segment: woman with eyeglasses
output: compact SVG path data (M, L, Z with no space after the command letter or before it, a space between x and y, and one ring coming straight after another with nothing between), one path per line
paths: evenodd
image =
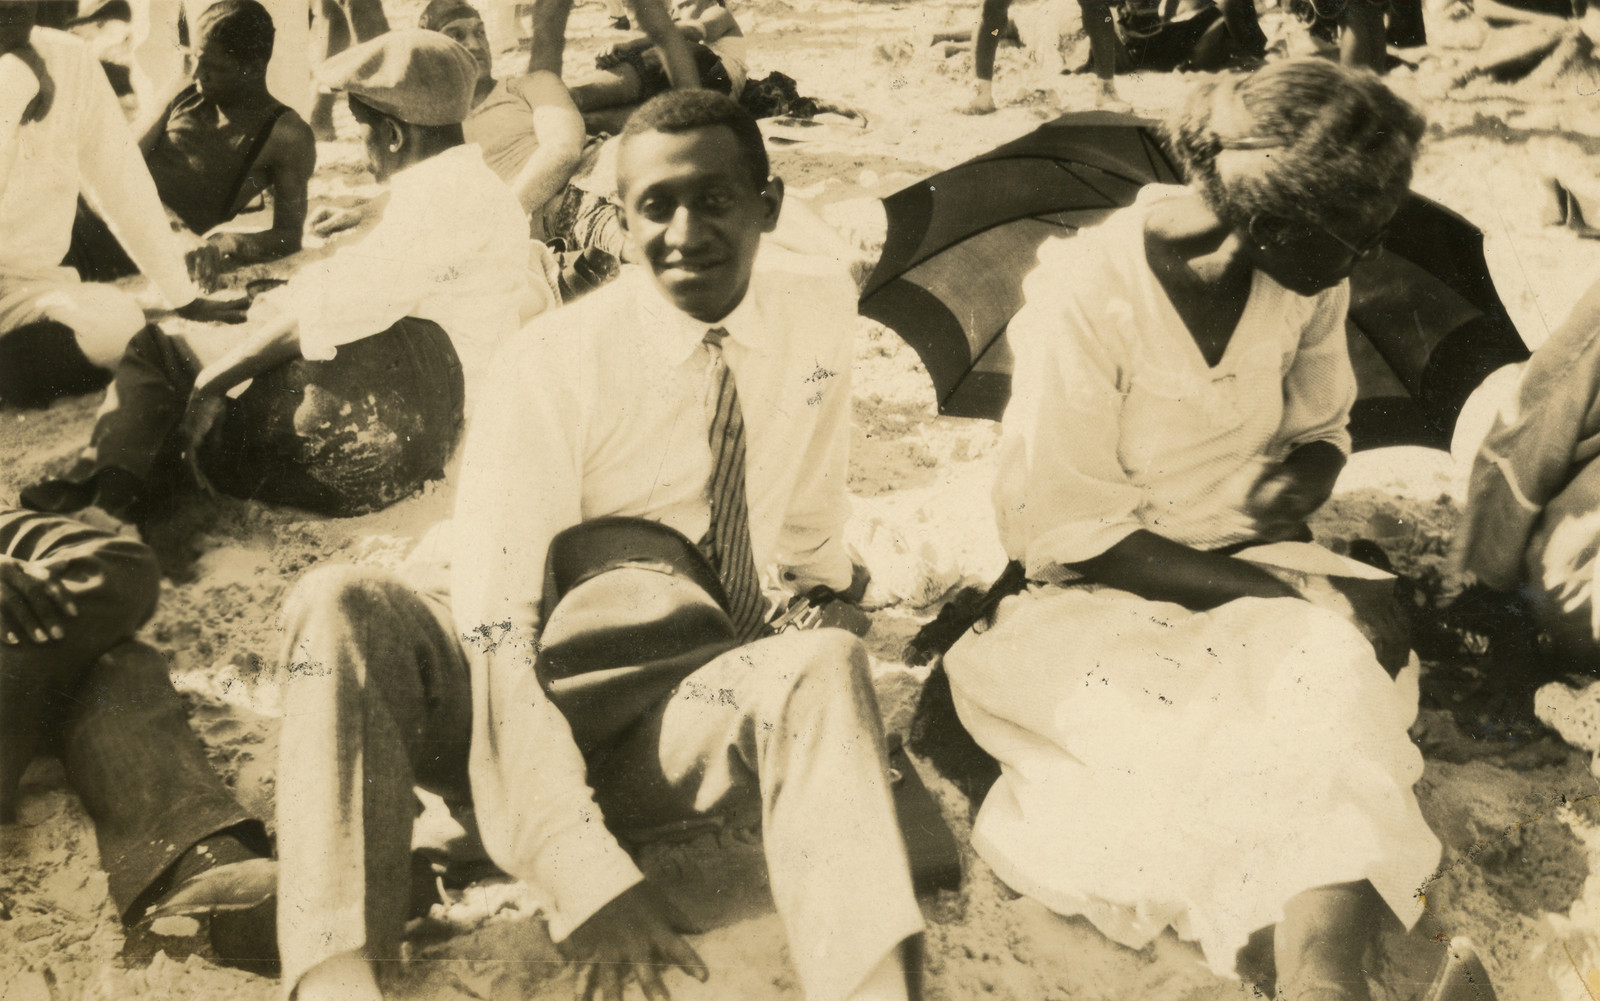
M1416 670L1387 576L1310 544L1306 518L1328 498L1351 445L1345 424L1357 391L1346 348L1347 279L1356 261L1376 256L1386 226L1406 196L1424 120L1370 73L1313 60L1278 63L1249 77L1200 84L1168 132L1189 184L1146 187L1136 202L1089 232L1045 244L1008 334L1016 359L994 497L1002 540L1031 583L944 659L961 720L1003 769L974 823L974 845L1003 881L1063 914L1085 916L1113 941L1141 949L1169 927L1198 945L1215 973L1232 976L1246 943L1273 926L1277 995L1301 1001L1369 1001L1362 953L1384 923L1416 924L1441 851L1412 794L1424 762L1406 734L1417 710ZM1481 963L1442 960L1441 999L1486 986Z

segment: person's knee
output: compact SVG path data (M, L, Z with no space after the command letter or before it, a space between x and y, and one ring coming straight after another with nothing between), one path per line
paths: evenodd
M119 288L95 283L84 283L60 289L42 298L38 304L44 318L64 324L75 332L77 345L93 365L109 368L116 364L128 342L147 325L144 313L136 301Z
M321 651L334 649L360 637L392 628L398 614L426 614L425 609L401 610L401 606L411 594L405 584L386 571L367 567L339 565L316 568L302 577L285 601L283 615L286 643L283 664L286 671L285 683L292 688L304 688L307 682L330 677L333 665L319 662L328 659Z
M818 630L786 634L780 641L786 644L785 658L793 668L784 674L785 714L804 713L845 703L875 710L868 655L864 646L854 635L839 629Z
M326 626L330 619L346 623L369 623L382 616L384 611L392 605L398 592L406 590L405 585L388 572L379 569L354 565L334 565L314 568L296 584L285 602L284 617L291 631Z
M148 702L137 693L171 689L170 664L160 652L142 641L130 639L108 650L95 662L86 679L84 701L112 703L127 701ZM105 708L126 709L130 706L109 704ZM112 693L123 693L113 698Z
M43 320L21 326L0 335L0 400L10 405L29 409L45 407L56 399L86 394L104 388L111 379L111 372L93 363L80 348L75 330L65 323L54 320Z

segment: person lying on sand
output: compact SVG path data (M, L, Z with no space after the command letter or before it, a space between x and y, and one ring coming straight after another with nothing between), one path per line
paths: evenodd
M154 557L144 545L62 517L0 507L0 825L16 824L24 800L19 785L31 760L39 753L57 756L94 827L110 895L124 924L172 933L154 922L163 917L209 918L210 942L221 957L233 960L266 960L273 957L271 900L277 877L264 824L247 813L208 762L204 747L194 734L161 654L134 637L156 608L161 577ZM19 843L0 828L0 860Z
M629 108L672 87L662 57L652 38L641 33L601 48L595 59L595 71L572 83L572 98L584 115L590 132L617 132ZM674 29L688 46L695 66L697 86L738 98L747 78L747 39L731 12L720 0L674 0L672 11Z
M544 263L543 246L529 241L521 205L461 134L480 68L469 52L437 31L394 30L341 54L318 71L324 85L347 93L371 169L390 189L380 220L362 239L310 264L253 308L251 330L220 357L203 359L195 342L150 328L134 339L118 368L113 392L74 474L23 491L24 505L54 512L97 505L116 517L140 519L158 513L162 471L181 458L197 479L230 494L340 516L386 507L441 473L460 435L465 404L498 341L556 300L550 285L529 266Z
M1385 228L1405 199L1424 120L1371 75L1312 58L1198 86L1169 127L1188 185L1144 187L1133 205L1079 236L1046 241L1008 334L1016 356L1013 394L1004 417L995 505L1002 541L1033 584L1000 605L994 623L959 640L943 659L961 722L1002 767L974 822L973 845L1004 882L1064 915L1081 915L1113 941L1140 950L1170 928L1197 942L1212 972L1227 977L1257 930L1275 923L1276 996L1314 1001L1369 1001L1362 959L1382 924L1423 919L1418 890L1437 869L1441 849L1412 792L1424 764L1406 729L1417 713L1418 682L1392 580L1310 544L1306 520L1329 496L1351 445L1346 425L1357 389L1344 338L1351 269L1378 254ZM1453 987L1429 999L1492 998L1487 982L1470 982L1443 956Z
M130 339L146 325L145 314L133 297L118 288L83 282L77 272L61 263L68 250L80 193L115 227L128 251L168 303L187 319L239 322L244 318L240 304L203 299L186 269L184 257L108 82L87 45L61 31L34 26L36 4L29 2L0 2L0 235L0 399L14 406L43 406L57 397L101 389Z
M1592 666L1600 652L1600 336L1600 286L1592 286L1563 325L1530 357L1513 400L1508 400L1474 458L1465 510L1452 549L1452 564L1465 578L1498 590L1519 592L1529 601L1557 659Z
M212 233L204 238L197 257L207 279L226 268L276 259L299 251L306 216L308 183L316 162L315 140L309 126L292 110L274 98L266 88L267 67L272 55L275 29L269 12L255 0L220 0L200 14L195 31L198 41L194 74L145 131L138 142L162 202L192 234L205 234L236 216L259 197L270 192L273 209L272 226L265 231ZM103 282L135 273L138 269L101 218L85 209L75 225L69 261L87 278Z
M481 70L473 96L473 108L461 125L466 141L481 146L485 162L512 190L536 224L536 236L544 237L542 221L545 209L563 193L579 163L586 137L582 117L558 75L542 69L514 79L497 81L493 76L491 51L486 28L477 10L464 0L431 0L420 15L419 27L440 32L462 45L475 57Z
M1132 107L1118 97L1113 82L1116 72L1192 70L1213 72L1237 60L1258 60L1265 56L1266 38L1259 25L1253 0L1183 0L1180 10L1180 0L1079 0L1083 23L1090 42L1090 68L1099 79L1095 108L1128 112ZM972 100L962 110L969 114L986 114L995 111L992 86L998 41L1006 26L1011 0L983 0L974 45L974 72L976 80ZM1111 17L1114 6L1117 10L1115 23Z
M838 628L770 635L764 586L803 594L816 584L847 592L857 576L843 545L855 289L839 269L764 246L784 199L754 121L729 97L704 91L672 91L640 106L621 137L618 171L627 228L648 264L526 328L503 347L467 444L451 534L449 575L409 566L406 579L375 569L336 566L311 572L287 599L284 662L325 667L288 673L278 787L279 849L284 860L279 935L286 984L301 1001L372 1001L400 948L416 782L457 805L470 801L489 856L542 897L551 934L580 971L580 996L618 999L633 978L650 998L666 997L661 977L669 966L708 977L670 907L607 828L632 829L759 803L770 886L806 996L814 1001L907 999L917 970L901 958L922 927L889 789L882 729L862 643ZM541 616L548 553L563 533L613 529L624 513L633 532L676 539L706 575L688 592L726 640L689 666L682 689L595 703L593 714L566 716L536 682L531 659L561 615Z

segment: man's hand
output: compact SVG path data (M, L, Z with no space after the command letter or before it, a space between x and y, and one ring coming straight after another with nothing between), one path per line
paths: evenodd
M1289 541L1305 539L1305 521L1326 499L1319 486L1309 482L1310 478L1292 466L1275 462L1267 466L1250 490L1245 502L1245 511L1256 522L1256 535L1268 541Z
M688 926L682 915L645 882L637 883L595 912L558 947L577 968L577 1001L623 1001L626 982L630 976L637 977L645 997L651 1001L666 1001L670 996L661 978L661 968L674 965L704 983L710 974L702 960L678 932Z
M52 107L56 89L53 79L38 52L29 44L13 50L13 54L32 70L39 84L39 90L24 110L21 120L22 125L43 120Z
M52 578L48 571L35 565L8 557L0 556L0 637L6 645L16 646L29 642L40 646L66 638L66 619L78 616L77 608L60 584Z
M1407 662L1411 651L1409 622L1395 592L1395 581L1391 579L1372 580L1348 577L1319 578L1310 586L1302 589L1303 596L1314 604L1336 612L1351 621L1372 644L1379 663L1394 677Z
M595 58L595 66L600 69L613 69L622 62L622 57L618 43L611 43L601 48Z
M359 225L365 219L365 213L359 208L346 209L329 206L321 206L312 213L307 224L311 233L323 238Z
M179 308L175 311L178 316L195 322L237 324L245 322L250 301L247 297L228 299L212 299L197 297L189 303Z
M212 292L218 287L220 274L223 269L223 251L219 246L208 241L186 253L185 262L191 279L205 292Z
M197 389L191 396L180 423L179 432L183 449L182 456L197 486L209 496L214 496L215 492L199 465L199 449L205 438L227 409L227 400L224 395L204 392Z

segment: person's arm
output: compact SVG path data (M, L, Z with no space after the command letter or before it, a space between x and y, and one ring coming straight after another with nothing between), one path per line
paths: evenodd
M1297 590L1256 565L1224 555L1201 551L1140 529L1119 541L1101 555L1068 566L1088 578L1151 600L1174 602L1195 610L1209 609L1243 597L1279 598L1300 596Z
M173 233L150 174L129 131L120 106L99 65L85 53L72 70L78 76L73 91L83 95L78 138L78 174L87 201L107 223L141 273L149 278L172 308L183 308L201 297L198 289L190 278L181 247Z
M700 83L697 68L689 46L671 16L665 0L626 0L634 22L660 53L669 80L676 89L699 89Z
M209 485L198 463L198 448L227 408L226 394L234 387L301 355L297 321L292 315L278 318L241 342L198 375L179 423L178 433L183 454L198 485L209 490Z
M1565 322L1528 360L1515 398L1506 403L1473 460L1467 500L1453 548L1451 563L1474 579L1495 589L1511 589L1523 582L1526 545L1546 506L1572 478L1579 443L1600 435L1600 339L1593 334L1600 322L1600 283L1588 290Z
M203 369L196 378L193 392L195 396L221 396L244 381L254 378L288 361L301 357L298 321L293 315L278 317L240 342L224 355Z
M316 158L315 139L310 127L294 113L286 113L280 116L262 153L261 164L269 176L273 195L273 220L270 229L249 233L222 232L209 236L206 240L234 265L255 263L277 259L300 251L307 213L309 181L314 170Z
M151 550L135 540L114 536L65 517L0 507L0 537L8 541L0 549L0 643L13 647L40 647L71 655L94 656L130 635L154 612L161 574Z
M571 7L571 0L535 0L531 17L532 33L528 70L530 74L543 71L552 73L559 78L563 75L565 35Z
M513 178L510 185L526 213L537 220L546 204L565 188L579 164L586 135L582 116L559 78L547 71L528 75L515 83L518 92L531 109L538 148Z
M546 697L534 672L548 543L558 531L582 521L581 482L585 445L586 403L579 389L585 373L567 326L541 318L498 353L467 434L453 522L452 610L470 662L473 705L469 772L479 828L490 856L505 870L533 886L547 901L552 938L564 940L641 879L637 868L606 829L587 784L585 763L563 715Z

